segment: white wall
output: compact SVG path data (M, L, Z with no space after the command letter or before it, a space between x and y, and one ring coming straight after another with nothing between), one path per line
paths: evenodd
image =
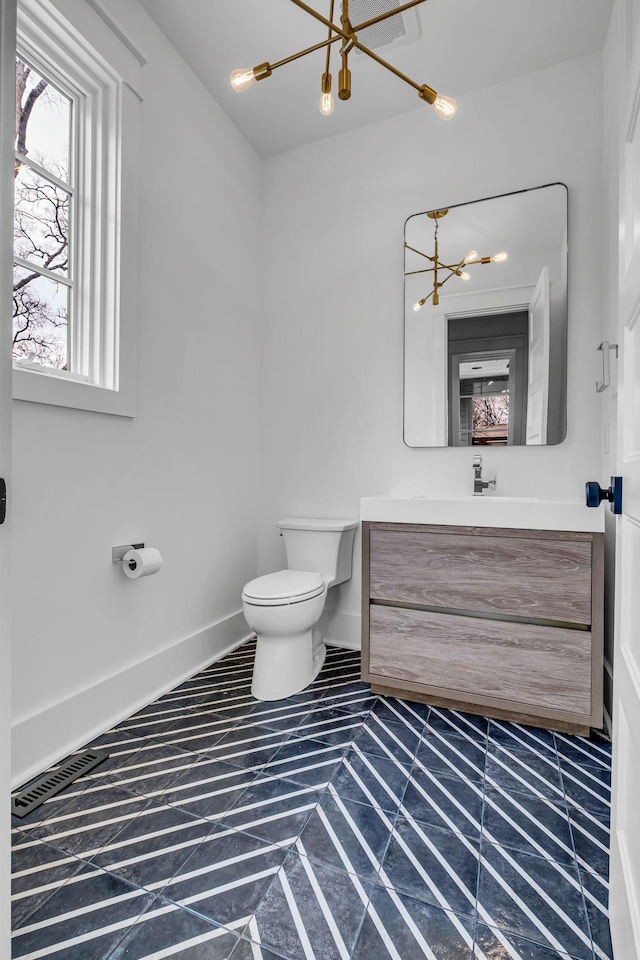
M557 447L490 450L483 454L486 476L498 475L498 494L582 500L585 481L600 476L600 408L594 386L595 349L601 338L601 57L592 55L462 97L455 120L445 125L427 108L275 156L265 162L266 336L264 341L261 446L262 481L261 572L279 567L284 555L273 523L280 515L358 516L360 497L388 491L461 496L471 493L471 454L465 449L408 449L402 442L403 295L403 224L409 214L559 180L569 187L569 241L568 428L566 441ZM360 564L357 556L354 578L327 601L337 612L329 625L336 638L357 640L360 599ZM354 97L367 95L354 76Z
M256 494L258 359L255 332L262 321L255 307L261 186L260 161L250 147L136 2L109 0L118 20L145 51L141 129L138 416L133 420L17 401L14 405L15 462L14 539L14 780L17 784L173 684L248 632L240 611L242 584L257 573ZM111 559L111 546L138 540L160 547L166 561L154 578L129 582Z

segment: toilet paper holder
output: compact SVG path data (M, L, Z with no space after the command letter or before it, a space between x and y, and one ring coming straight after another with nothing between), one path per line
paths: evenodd
M133 543L124 545L116 546L112 548L112 562L117 563L122 563L127 552L132 549L139 550L145 547L145 543Z

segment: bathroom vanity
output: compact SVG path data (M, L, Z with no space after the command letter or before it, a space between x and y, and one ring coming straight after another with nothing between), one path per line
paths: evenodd
M363 501L363 547L362 674L375 692L583 735L602 726L603 644L603 532L583 528L603 522L579 504L548 504L549 510L535 508L541 502L487 497L456 501L396 500L373 497ZM445 522L405 522L411 516L438 517ZM538 529L535 522L546 519L548 528ZM392 521L365 518L392 515ZM494 525L501 517L505 525Z

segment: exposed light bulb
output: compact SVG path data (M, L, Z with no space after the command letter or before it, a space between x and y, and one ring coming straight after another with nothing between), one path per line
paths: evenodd
M457 110L457 104L455 100L447 97L437 96L432 105L437 114L444 120L448 120L454 117Z
M420 300L413 305L413 309L416 313L417 312L423 307L426 301L426 298L422 298L424 299Z
M332 114L334 110L334 101L333 97L331 93L326 94L322 92L320 99L319 107L320 111L324 116L328 116Z
M470 263L478 258L478 252L472 249L468 252L463 261L466 264Z
M321 94L319 108L322 115L327 116L332 115L334 108L334 100L331 91L331 73L325 73L322 75Z
M242 92L247 89L256 82L256 77L253 69L237 69L232 72L230 76L230 82L233 89L237 92Z
M463 271L459 273L460 278L464 281L468 281L471 279L471 275L467 272Z
M502 251L493 256L492 259L495 262L503 262L508 259L508 255L506 252Z

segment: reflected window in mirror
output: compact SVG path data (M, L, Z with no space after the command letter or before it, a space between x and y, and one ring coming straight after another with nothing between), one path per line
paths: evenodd
M404 441L410 446L532 445L561 443L566 433L567 254L567 190L563 184L547 186L435 210L410 217L405 226L405 300Z

